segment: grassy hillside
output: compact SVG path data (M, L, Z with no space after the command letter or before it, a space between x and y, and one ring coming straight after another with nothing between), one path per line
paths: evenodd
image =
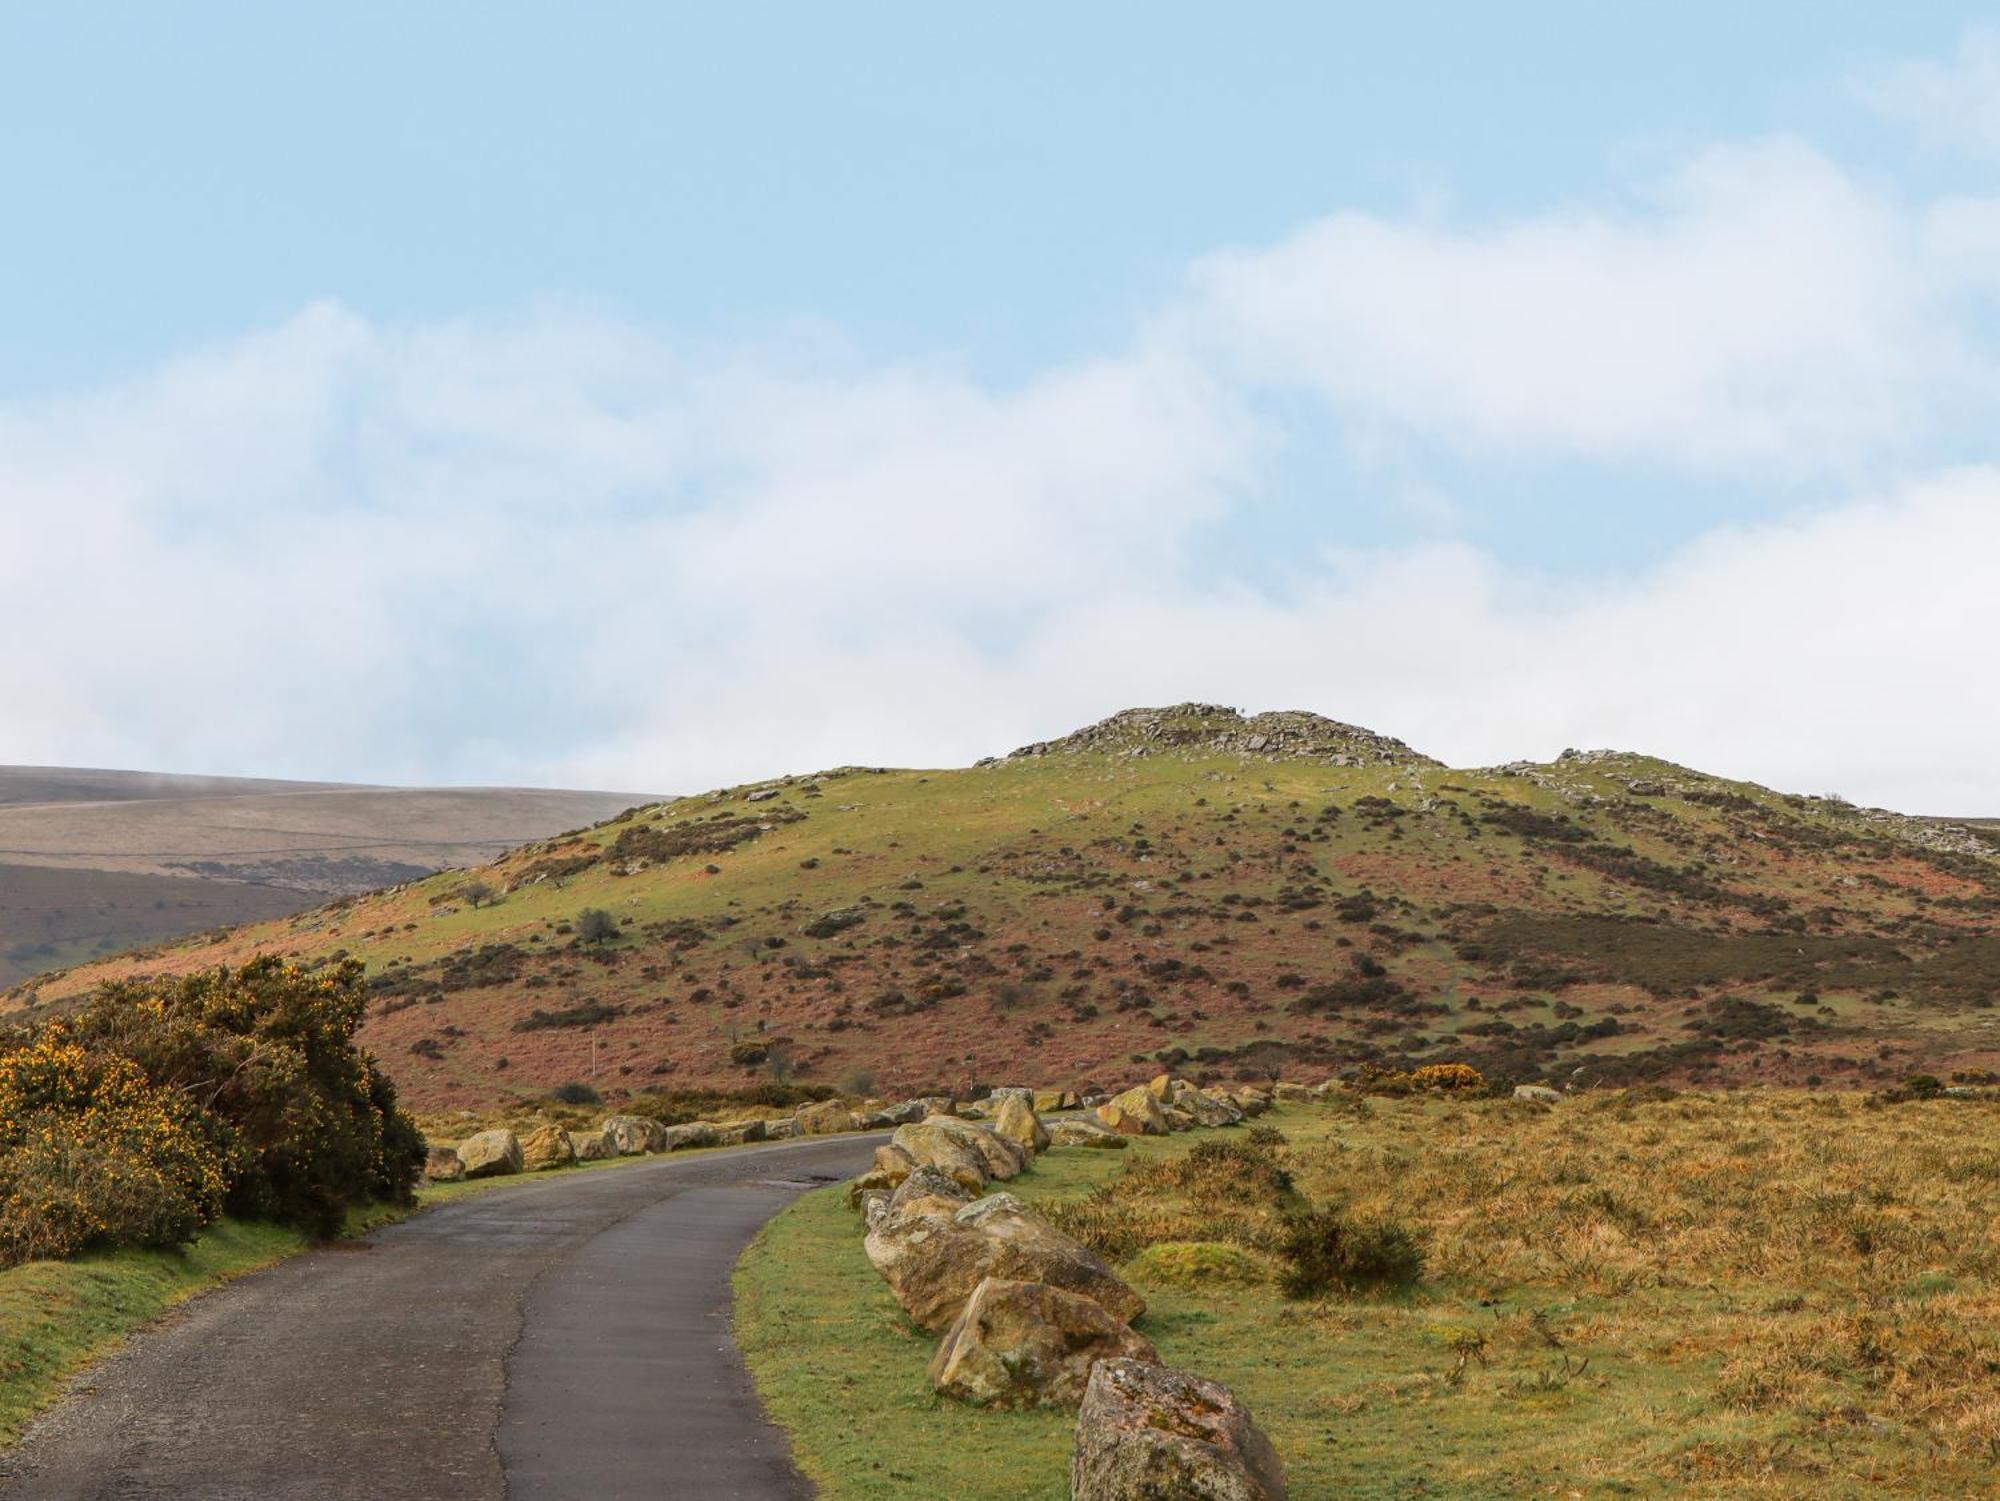
M294 913L333 897L366 891L442 868L480 863L522 842L617 812L642 799L620 794L522 789L402 789L52 768L0 767L0 985L161 939Z
M977 1081L1111 1082L1165 1061L1226 1078L1460 1059L1523 1079L1847 1082L1998 1067L2000 850L1959 828L1723 780L1634 754L1571 753L1551 764L1453 771L1385 738L1322 720L1184 706L1122 715L1075 736L962 770L842 769L683 799L523 848L475 872L449 872L287 919L78 968L13 994L14 1007L56 1005L111 975L189 969L266 952L366 960L377 991L364 1034L419 1109L483 1106L592 1075L606 1095L660 1085L730 1087L786 1077L891 1093ZM590 942L577 923L592 908L610 914L610 937Z

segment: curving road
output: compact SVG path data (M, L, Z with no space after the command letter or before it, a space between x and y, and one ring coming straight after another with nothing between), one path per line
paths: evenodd
M721 1501L809 1497L812 1489L793 1469L781 1434L764 1421L729 1332L729 1269L757 1228L801 1190L864 1170L880 1135L798 1141L558 1175L460 1199L362 1239L290 1259L202 1298L99 1364L0 1461L0 1497L12 1501L331 1501L625 1501L625 1497Z

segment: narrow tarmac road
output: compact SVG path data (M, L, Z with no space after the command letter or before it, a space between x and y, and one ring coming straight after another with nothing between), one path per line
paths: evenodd
M810 1497L779 1432L765 1422L729 1332L729 1269L759 1226L804 1188L864 1171L879 1135L798 1141L551 1176L454 1201L362 1239L294 1258L197 1300L96 1367L0 1461L0 1497L10 1501L362 1501L760 1501Z

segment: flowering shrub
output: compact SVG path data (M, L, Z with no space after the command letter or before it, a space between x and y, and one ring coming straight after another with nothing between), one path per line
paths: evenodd
M1477 1090L1485 1087L1486 1081L1478 1069L1463 1063L1445 1063L1420 1066L1410 1074L1410 1081L1415 1088L1452 1091L1463 1090Z
M154 1083L129 1059L91 1051L58 1022L0 1057L0 1262L67 1256L95 1243L169 1245L188 1239L219 1212L226 1187L221 1159L200 1129L195 1110L181 1093Z
M67 1255L92 1244L167 1245L185 1241L223 1210L330 1234L339 1228L348 1206L371 1198L408 1202L425 1153L422 1137L396 1105L393 1085L352 1041L365 1007L361 967L353 962L315 972L262 958L233 971L220 969L182 979L108 985L80 1016L0 1042L0 1262Z
M129 982L105 987L76 1025L88 1043L134 1060L154 1082L176 1089L199 1109L205 1133L225 1163L230 1213L274 1220L324 1235L337 1231L350 1204L374 1198L408 1202L424 1158L422 1135L396 1106L394 1086L353 1040L367 1003L362 966L353 960L315 972L268 957L175 980Z

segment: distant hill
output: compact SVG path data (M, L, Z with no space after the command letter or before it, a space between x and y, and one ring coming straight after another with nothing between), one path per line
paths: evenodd
M290 914L324 901L420 877L441 868L482 863L525 841L601 819L647 799L626 794L515 789L412 789L65 768L0 767L0 985L144 943Z
M1451 770L1395 740L1306 713L1243 716L1215 705L1136 711L966 770L846 768L687 797L519 848L475 872L445 874L202 940L91 964L14 993L13 1007L58 1007L108 976L190 969L269 950L314 963L349 954L368 963L376 996L363 1035L422 1109L483 1104L591 1076L606 1095L662 1084L743 1085L776 1076L908 1094L928 1084L1117 1082L1166 1064L1228 1078L1461 1059L1494 1073L1567 1082L1867 1082L1927 1071L2000 1069L2000 853L1992 831L1778 792L1626 752L1569 752L1553 762ZM589 942L583 912L609 913L609 939Z

